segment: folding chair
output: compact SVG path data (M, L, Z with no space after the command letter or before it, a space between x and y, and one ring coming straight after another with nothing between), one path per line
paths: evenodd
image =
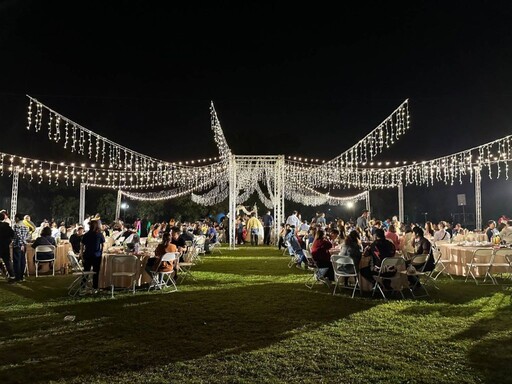
M214 250L215 250L220 254L222 254L221 250L219 249L221 245L221 244L218 240L217 242L209 244L209 250L212 255Z
M407 270L399 272L408 276L416 276L416 282L411 286L409 286L410 293L414 299L425 297L431 297L426 287L426 281L429 277L425 270L427 263L427 261L430 256L429 254L420 254L414 256L411 260L410 265L415 267L414 274ZM418 294L417 290L421 290L419 289L423 290L423 294Z
M453 280L452 275L447 271L448 265L455 263L451 259L451 255L444 255L441 251L437 246L433 244L432 247L433 256L435 260L435 268L430 275L434 281L441 275L447 275Z
M287 239L284 243L283 257L285 255L287 251L291 256L290 251L291 245L289 241Z
M196 281L190 271L192 267L194 264L191 262L180 262L180 257L178 253L178 257L176 259L176 264L177 282L181 283L188 277L195 281Z
M168 287L174 287L174 289L168 292L175 292L178 290L173 277L176 273L176 264L179 259L179 253L165 253L162 257L156 268L156 271L151 271L152 282L148 289L149 292L152 288L162 290ZM172 271L164 272L158 270L163 262L168 262L173 264L173 268Z
M390 281L392 287L392 291L398 291L392 285L394 283L399 286L398 292L399 291L403 299L406 297L403 294L403 276L401 272L406 269L405 259L401 257L389 257L382 260L378 275L374 276L374 278L376 281L372 291L372 297L374 296L376 291L378 290L382 296L384 300L387 300L385 293L386 290L384 285L384 281ZM395 267L396 273L392 276L386 276L384 275L389 267Z
M35 248L35 267L36 277L38 277L38 271L39 263L44 263L51 262L53 271L52 270L52 275L55 276L55 251L56 247L52 245L40 245ZM53 258L49 259L39 259L38 256L39 253L50 253L50 251L53 255Z
M357 288L361 292L359 284L359 274L357 270L353 260L350 256L342 255L334 255L330 257L333 265L335 281L335 286L333 292L333 296L336 292L336 290L341 279L350 278L354 278L355 282L352 292L352 299L354 296Z
M484 284L489 276L492 285L496 284L493 277L491 276L489 272L492 262L494 251L490 248L479 248L474 251L470 262L466 263L467 271L465 282L467 282L470 275L478 286L479 282L477 278L474 273L476 268L485 268L485 272L484 277L482 284Z
M313 270L313 275L310 276L306 281L305 285L310 289L312 289L315 284L318 283L322 283L329 287L330 287L330 283L324 278L319 275L320 271L318 266L316 262L313 258L310 252L306 250L303 250L303 251L308 263L308 266L312 266Z
M512 249L506 248L495 249L492 261L488 271L495 284L499 284L494 274L500 274L503 279L503 273L508 273L508 279L512 280L511 270L512 266L511 262L512 260ZM505 272L501 271L502 272L494 272L496 268L505 269Z
M110 277L111 293L111 297L114 298L114 291L115 287L120 287L115 285L115 280L122 278L130 278L130 284L121 286L120 288L128 289L132 289L133 294L135 294L136 281L136 277L139 271L140 264L140 260L136 256L132 255L113 255L110 259L110 270L111 272Z
M73 272L73 276L77 276L75 280L71 284L68 289L68 295L73 297L84 294L89 291L93 291L92 282L92 277L97 272L89 271L84 271L77 258L73 251L69 251L67 256L70 265Z

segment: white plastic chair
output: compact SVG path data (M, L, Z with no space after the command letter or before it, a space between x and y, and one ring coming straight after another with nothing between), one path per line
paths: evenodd
M353 260L350 256L342 255L334 255L330 257L333 266L335 281L335 286L333 291L333 295L335 294L340 280L347 278L354 278L355 282L352 292L352 298L353 298L357 289L361 292L359 284L359 274L356 268L355 264Z
M110 277L111 293L111 297L114 298L114 290L116 286L115 281L119 278L130 278L130 286L122 286L122 288L127 289L133 288L132 289L133 294L135 294L136 281L136 277L138 273L140 265L140 261L136 256L132 255L115 255L110 257Z
M413 285L409 287L410 292L413 298L430 297L430 295L426 287L426 281L430 278L428 274L425 270L430 254L420 254L416 255L411 259L410 266L414 267L414 273L409 270L401 271L400 273L416 277L416 281ZM418 291L422 292L420 291L423 290L423 294L419 294Z
M77 258L73 251L69 251L67 256L70 265L73 272L73 276L77 276L75 280L71 284L68 289L68 295L74 297L85 293L92 290L92 277L97 272L89 271L84 271Z
M188 277L195 281L195 279L191 273L191 269L194 264L191 262L180 262L180 258L179 253L176 259L176 272L178 277L177 280L180 284L181 283Z
M55 251L56 247L52 245L40 245L35 247L35 267L36 277L38 277L38 271L39 263L43 263L52 262L52 275L55 276ZM38 258L38 254L41 253L49 253L49 252L53 253L53 258L51 259L45 259L39 260Z
M441 274L449 276L453 280L452 276L447 270L449 265L454 263L451 258L451 254L445 255L442 252L437 246L433 244L432 247L433 256L435 260L435 268L431 275L432 279L436 280Z
M178 290L173 277L176 272L176 264L180 257L179 253L167 253L162 256L160 261L156 267L156 271L151 271L152 283L149 287L148 292L151 288L163 290L165 288L170 287L174 287L174 289L168 292L174 292ZM160 265L164 262L168 262L173 264L173 270L168 272L159 271Z

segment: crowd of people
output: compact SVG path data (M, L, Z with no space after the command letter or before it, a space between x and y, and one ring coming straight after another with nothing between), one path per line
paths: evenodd
M324 213L320 212L309 222L301 219L300 214L295 210L287 218L286 222L281 224L277 245L279 249L287 247L290 254L296 255L296 267L302 269L310 268L304 251L309 250L317 266L320 277L331 283L334 279L334 269L331 262L331 255L346 255L351 257L360 275L373 285L375 281L375 275L379 274L382 259L400 254L404 257L407 266L415 255L430 255L427 259L425 268L433 268L434 262L431 251L433 243L450 241L458 235L462 235L468 232L459 223L452 225L443 220L435 224L429 221L425 225L400 223L396 216L383 221L370 217L370 212L365 208L355 222L346 222L340 219L327 222ZM497 238L501 241L512 244L512 221L502 216L498 226L494 220L489 221L484 232L490 242ZM414 276L408 276L409 282L412 287L419 288L420 285Z

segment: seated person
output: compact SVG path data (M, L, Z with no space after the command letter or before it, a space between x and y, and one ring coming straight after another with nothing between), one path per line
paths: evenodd
M328 249L332 248L332 244L325 236L325 231L322 229L317 229L316 236L311 249L311 254L317 265L318 269L318 278L326 278L329 282L334 280L334 271L331 260L331 255Z
M178 251L175 245L171 243L171 233L164 233L161 243L156 247L155 252L155 257L149 258L146 264L145 269L148 274L151 275L151 271L156 272L157 267L159 272L169 272L173 270L173 264L165 262L165 263L160 264L161 257L167 253L174 253ZM158 269L159 264L161 265Z
M413 241L414 249L414 255L430 255L426 262L427 264L424 269L424 271L429 271L433 270L434 266L434 260L430 250L432 250L430 241L424 237L424 230L420 227L414 227L413 230L415 237ZM407 275L410 287L420 287L417 277L413 275ZM425 263L413 266L417 269L422 269ZM408 267L412 260L407 260L406 263Z
M76 231L76 233L71 234L69 241L75 254L75 255L79 255L81 251L81 241L84 234L84 230L83 226L79 225Z
M375 230L375 240L365 249L360 266L360 274L373 285L377 282L376 281L373 276L378 275L381 265L383 259L386 258L395 256L396 250L394 244L386 239L384 231L381 227ZM381 274L384 277L391 277L397 273L392 271ZM389 280L384 280L384 287L387 289L391 289L390 282Z
M51 245L56 246L56 242L54 237L52 237L52 232L51 227L47 226L42 229L40 235L32 244L32 248L36 249L37 246L44 245ZM45 260L54 259L55 257L53 252L42 252L38 254L38 260L40 261ZM52 262L50 262L50 267L52 267ZM35 253L34 255L34 263L35 261Z
M302 268L304 262L304 268L307 269L307 260L304 253L302 248L293 230L295 226L291 225L286 231L285 239L285 243L287 240L289 244L288 249L290 255L296 254L297 258L296 264L297 268Z

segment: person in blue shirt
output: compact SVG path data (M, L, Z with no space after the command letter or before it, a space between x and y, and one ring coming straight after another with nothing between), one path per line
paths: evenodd
M89 224L89 230L84 235L82 239L82 243L84 247L83 256L83 267L85 272L92 270L96 272L93 277L93 288L96 289L98 288L99 275L102 261L103 244L105 243L105 239L101 231L102 228L100 220L91 220Z
M273 224L274 220L273 216L271 214L270 210L263 216L264 238L264 244L266 245L270 245L270 238L271 228Z

